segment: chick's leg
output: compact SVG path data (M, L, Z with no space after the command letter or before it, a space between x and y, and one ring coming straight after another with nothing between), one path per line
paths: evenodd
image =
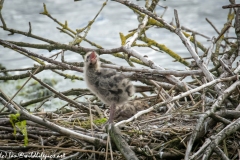
M110 117L109 115L108 123L113 123L114 118L115 114L116 106L117 105L113 104L110 106Z

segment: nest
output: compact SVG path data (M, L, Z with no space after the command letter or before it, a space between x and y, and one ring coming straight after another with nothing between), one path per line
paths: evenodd
M8 81L24 79L25 83L18 87L17 93L10 97L4 90L0 89L0 114L0 159L50 159L95 159L99 160L112 159L146 160L167 159L225 159L240 159L240 136L239 132L240 126L240 87L239 75L240 67L238 63L239 53L239 9L229 11L228 20L217 38L211 40L211 44L208 49L196 40L195 34L206 36L180 26L177 11L174 11L176 26L168 23L154 13L154 9L157 5L158 0L153 0L151 4L146 3L147 9L142 8L135 4L127 1L114 0L130 8L137 14L140 25L130 33L126 35L120 34L122 46L108 50L93 42L87 40L86 36L97 16L85 27L75 32L65 24L60 30L75 39L69 45L63 44L34 35L31 31L31 24L28 32L8 28L1 12L0 17L4 30L20 34L46 42L47 44L34 44L22 42L10 41L0 39L0 45L22 54L40 63L29 68L8 69L1 66L0 78L1 82L7 85ZM108 117L108 106L103 105L88 89L80 88L75 88L65 91L60 91L54 88L56 82L48 78L41 80L35 74L49 70L66 79L83 81L84 78L62 72L63 70L83 72L83 62L66 62L64 52L66 50L83 55L92 50L100 53L101 67L115 69L133 81L139 82L136 86L136 95L126 103L118 107L115 116L115 123L104 125ZM188 50L191 57L182 58L165 46L148 37L145 33L151 30L152 26L159 28L163 28L176 34ZM180 64L186 66L188 70L166 70L153 60L148 59L148 55L135 51L134 46L145 47L159 51L163 51L172 57ZM111 54L118 58L126 60L130 67L116 65L101 57L101 54ZM234 28L237 34L237 40L229 43L229 39L223 39L223 35L233 26L229 25L235 20L233 15L236 16ZM50 50L61 49L61 51L49 57L29 51L25 47ZM47 105L54 106L53 98L66 103L52 112L46 112L42 107ZM59 24L61 24L58 20L52 17L44 3L44 10L41 14L45 15ZM83 40L93 45L92 49L84 47L80 44ZM231 8L238 7L237 3L225 7ZM24 99L24 101L16 102L15 97ZM61 61L54 58L61 54ZM10 73L15 71L21 72L16 75ZM0 12L4 1L0 2ZM197 50L201 50L202 55L197 54ZM211 62L213 68L207 69ZM85 33L83 37L79 36L81 32ZM137 44L136 41L140 41L145 44ZM29 105L35 109L28 110ZM135 67L135 64L140 65L144 67ZM190 36L186 31L194 33ZM186 59L192 59L191 64ZM184 80L187 76L191 80ZM219 48L223 50L219 54Z

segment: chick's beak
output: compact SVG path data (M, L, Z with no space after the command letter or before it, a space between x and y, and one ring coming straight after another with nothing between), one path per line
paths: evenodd
M97 54L96 56L95 52L92 52L90 55L90 62L93 64L95 64L97 60Z

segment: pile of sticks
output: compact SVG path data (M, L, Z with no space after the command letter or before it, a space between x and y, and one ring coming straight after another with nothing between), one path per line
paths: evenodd
M95 17L83 28L74 31L65 24L52 17L45 4L42 14L53 20L60 25L59 30L69 36L73 37L73 41L69 45L60 43L32 34L31 23L29 23L29 31L25 32L8 27L1 12L0 17L2 24L2 29L13 34L19 34L45 42L45 44L36 44L0 39L0 45L8 48L37 62L39 64L28 68L8 69L1 67L0 74L0 82L5 83L23 78L25 82L11 98L4 90L0 89L1 112L0 117L0 158L19 158L19 152L31 159L35 154L35 158L76 159L183 159L187 160L192 159L240 159L240 153L240 96L240 83L239 79L240 67L238 62L240 53L239 49L240 41L240 12L239 5L230 0L231 4L222 8L230 8L228 18L220 33L208 19L207 20L214 28L218 34L218 38L212 38L181 26L177 11L174 9L175 24L166 22L163 15L157 16L154 11L160 0L147 1L145 8L139 6L126 0L113 0L126 6L138 15L139 23L138 27L126 35L119 33L123 45L116 48L106 49L86 38L91 26L108 2L106 0ZM87 52L93 50L101 54L110 54L120 59L125 59L129 66L119 66L100 57L102 67L115 69L134 81L138 81L142 85L136 85L136 95L127 103L119 107L115 123L102 128L107 116L107 109L103 107L101 102L86 88L74 88L61 93L51 85L38 78L37 74L49 70L67 79L83 81L82 77L64 73L63 71L76 71L82 73L83 62L69 62L65 61L64 51L70 51L84 56ZM154 27L163 28L167 30L169 34L176 34L180 39L189 52L190 58L183 58L170 49L151 38L147 37L145 33ZM146 53L140 53L133 48L137 46L147 47L157 51L161 51L172 56L177 64L186 66L186 70L169 70L149 59ZM27 101L15 102L14 99L24 87L31 87L27 84L33 78L43 89L47 89L49 93ZM57 98L67 103L65 105L50 113L42 111L41 108L45 103ZM61 51L49 57L38 54L26 49L30 48ZM205 37L211 42L211 46L204 46L196 39L196 35ZM228 37L229 29L235 29L236 37ZM81 45L82 40L90 44L93 48L87 48ZM90 95L88 101L79 98ZM31 112L25 109L30 106L34 108ZM3 0L0 0L0 9L3 9ZM54 59L61 54L61 61ZM15 71L19 71L18 75L10 74ZM135 67L135 64L141 65L145 68ZM186 77L191 80L185 81Z

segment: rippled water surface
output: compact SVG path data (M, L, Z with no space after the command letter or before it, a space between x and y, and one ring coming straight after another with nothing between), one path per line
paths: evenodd
M40 0L36 1L15 0L5 1L2 13L8 27L24 31L28 31L28 22L31 22L33 33L40 36L62 43L68 43L73 39L65 34L59 32L56 28L58 25L46 16L38 14L43 11L43 3L45 3L50 14L61 22L67 20L70 28L75 29L84 27L96 14L101 7L104 1L102 0L83 0L78 2L58 0ZM179 14L181 25L198 31L210 37L217 36L216 32L210 26L206 21L205 18L209 18L220 31L226 21L228 10L223 10L222 5L228 4L228 1L222 0L217 1L213 0L184 0L180 1L172 0L162 1L159 3L164 6L168 6L168 9L164 16L164 19L169 22L173 19L173 9L177 9ZM87 37L90 40L106 48L110 48L119 47L121 43L119 37L119 32L127 34L129 30L136 28L139 25L135 14L133 14L131 10L125 6L116 2L109 1L93 25ZM181 42L176 34L171 33L164 29L153 29L147 33L149 37L154 39L163 44L182 56L188 56L189 54ZM32 61L29 59L17 53L1 47L0 50L0 63L1 63L8 68L17 68L20 66L31 66ZM172 67L171 58L167 55L163 53L159 53L147 49L137 48L142 54L147 54L157 62L161 59L161 64L166 67ZM0 31L0 35L2 39L17 41L22 41L32 43L43 43L33 39L20 35L7 36L8 32ZM49 55L47 51L43 50L39 51L32 49L31 50L41 54ZM163 11L162 7L158 6L156 12L160 15ZM143 7L144 5L144 1L132 1ZM67 56L71 60L77 60L74 54ZM202 43L207 44L206 40L198 37ZM86 43L81 44L86 47L91 47ZM115 60L115 57L110 60Z

